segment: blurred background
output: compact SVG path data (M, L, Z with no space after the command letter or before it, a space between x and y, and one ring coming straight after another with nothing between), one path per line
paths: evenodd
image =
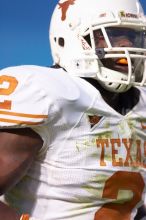
M48 30L50 19L52 12L58 0L0 0L0 69L9 66L21 65L26 64L31 64L44 66L48 66L52 64L52 60L50 52L50 47L49 43ZM143 6L146 14L146 0L140 0Z

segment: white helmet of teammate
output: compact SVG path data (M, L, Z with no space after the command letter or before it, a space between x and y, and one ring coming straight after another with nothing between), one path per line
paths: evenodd
M133 85L138 85L142 86L146 84L146 74L144 71L144 61L146 57L146 22L142 6L138 0L64 0L60 0L56 7L52 16L49 35L50 37L51 46L54 63L59 65L71 74L77 76L97 79L103 87L110 91L117 92L123 92L129 89ZM123 43L116 45L115 43L117 38L126 35L126 36L131 44ZM105 42L100 44L100 41Z

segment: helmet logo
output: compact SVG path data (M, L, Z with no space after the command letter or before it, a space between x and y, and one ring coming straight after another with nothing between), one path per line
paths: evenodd
M61 20L64 21L66 18L66 14L68 9L70 5L74 5L74 2L77 0L68 0L62 3L58 3L59 7L60 10L61 8L62 14Z
M127 13L123 11L120 11L120 17L131 18L133 18L138 19L138 15L137 14Z

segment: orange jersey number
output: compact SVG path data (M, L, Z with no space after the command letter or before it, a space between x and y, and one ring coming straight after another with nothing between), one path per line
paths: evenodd
M11 76L2 75L1 77L0 75L0 95L3 96L8 96L14 92L18 84L18 82L16 78ZM10 100L5 100L1 102L0 103L0 109L6 109L10 110L11 109L12 101Z
M121 220L130 220L131 218L131 213L133 209L141 200L142 193L144 189L144 181L140 173L135 172L119 171L115 173L106 181L102 197L103 198L113 199L114 202L108 203L104 205L96 212L94 220ZM118 192L121 190L129 190L133 193L133 197L127 201L125 202L123 201L116 203L115 200L118 196Z

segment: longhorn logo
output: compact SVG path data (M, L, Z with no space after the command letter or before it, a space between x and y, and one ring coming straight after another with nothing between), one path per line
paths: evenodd
M74 2L77 0L68 0L62 3L58 3L59 7L60 10L61 8L62 14L61 20L64 21L66 18L66 14L68 9L70 5L74 5Z

